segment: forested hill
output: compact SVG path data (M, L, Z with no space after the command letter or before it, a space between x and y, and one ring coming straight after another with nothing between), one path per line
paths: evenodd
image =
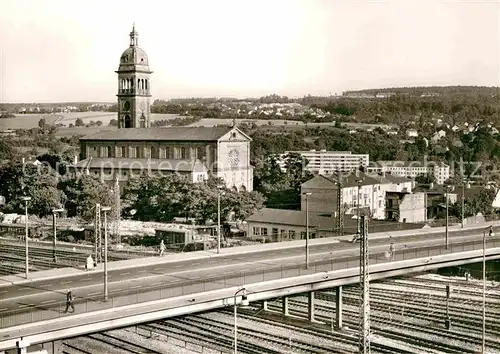
M500 87L472 86L431 86L427 87L402 87L388 88L370 89L346 91L342 94L345 96L360 94L370 95L385 94L402 94L414 96L431 95L441 95L445 96L464 95L481 95L490 96L499 94L500 90Z

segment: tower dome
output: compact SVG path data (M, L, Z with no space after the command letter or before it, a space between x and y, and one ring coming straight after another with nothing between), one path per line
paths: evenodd
M130 33L130 46L122 54L120 58L120 62L119 71L124 70L130 70L135 68L149 71L149 66L148 57L144 50L138 47L138 33L135 29L135 23L132 30Z

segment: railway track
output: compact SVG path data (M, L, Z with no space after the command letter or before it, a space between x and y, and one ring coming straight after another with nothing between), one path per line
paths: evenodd
M427 324L416 324L395 320L397 319L387 318L387 308L381 308L371 304L371 312L370 316L372 324L371 327L373 331L378 333L382 336L395 340L410 342L417 346L429 347L449 353L474 353L475 349L467 351L466 347L442 343L443 338L450 340L462 342L465 344L472 343L480 344L480 335L469 334L468 332L447 331L442 328L429 328L425 325L440 323L444 323L442 315L439 319L426 317ZM353 326L355 328L358 326L359 310L343 309L344 315L348 315L350 318L345 317L343 322ZM323 320L330 321L334 307L317 304L315 309L318 314ZM289 300L289 304L299 308L296 314L303 317L307 309L306 299L298 300L298 299ZM486 341L488 346L500 351L500 341L488 339ZM432 340L422 338L422 334L437 338ZM398 304L391 304L394 310L398 309ZM274 308L279 311L281 307L276 305ZM423 314L426 310L422 309L419 314ZM458 318L455 322L462 322ZM497 333L493 331L488 332L492 334ZM399 316L395 312L394 317ZM324 315L325 313L330 314L330 316ZM404 329L405 333L401 333Z
M105 332L103 333L98 333L89 335L85 337L81 337L80 339L82 343L76 344L64 342L62 352L65 354L92 354L97 352L89 351L89 341L94 341L92 347L95 347L95 343L100 343L102 346L101 350L105 350L106 353L114 352L115 353L151 354L162 354L163 352L154 350L149 347L130 341L120 336L119 336Z

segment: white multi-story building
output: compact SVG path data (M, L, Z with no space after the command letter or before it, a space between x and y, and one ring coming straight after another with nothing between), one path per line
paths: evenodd
M353 154L349 151L337 151L315 150L311 150L309 151L293 151L285 152L285 155L289 153L299 154L307 160L306 170L315 173L325 175L331 174L337 172L348 172L358 170L361 168L366 168L369 164L369 154Z
M414 178L420 175L434 175L437 184L444 184L444 182L450 178L450 167L443 163L431 161L424 161L423 163L419 161L378 161L369 165L366 172L373 173L381 173L383 172L398 176L410 178Z

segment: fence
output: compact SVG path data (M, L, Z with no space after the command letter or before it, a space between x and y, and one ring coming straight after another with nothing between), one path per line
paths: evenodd
M267 262L263 264L261 269L256 269L245 271L236 271L232 274L224 275L214 275L201 279L196 280L187 278L176 277L174 272L171 277L176 279L166 286L159 286L146 289L142 288L114 294L112 290L107 301L103 301L102 295L78 297L78 293L74 293L75 299L74 304L76 313L88 312L165 299L235 286L311 274L320 272L340 270L359 267L359 256L330 259L325 259L315 262L311 262L309 269L305 269L304 265L272 266ZM52 304L45 306L41 305L33 306L21 303L22 308L14 310L1 312L0 328L4 328L33 322L49 320L66 316L64 312L66 305L65 301L57 302L49 300ZM467 251L480 250L483 246L482 240L451 244L447 250L444 245L396 250L393 261L397 261L429 257ZM386 256L386 252L378 252L370 255L370 264L390 263ZM500 247L500 238L495 237L487 240L487 247ZM0 308L6 307L8 299L0 301ZM127 288L132 289L129 282ZM120 317L119 313L115 316Z

